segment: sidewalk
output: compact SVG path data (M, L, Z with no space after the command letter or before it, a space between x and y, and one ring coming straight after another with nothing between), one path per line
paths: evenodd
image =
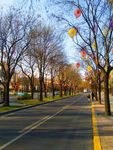
M104 102L103 100L101 106L100 104L97 103L99 102L93 102L94 106L94 109L96 120L98 131L99 136L100 138L100 142L102 150L113 150L113 96L110 96L111 109L112 115L110 116L105 116L105 113ZM103 95L102 98L103 99Z

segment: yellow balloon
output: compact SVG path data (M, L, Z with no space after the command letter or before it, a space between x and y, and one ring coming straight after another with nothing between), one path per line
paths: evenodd
M94 43L93 42L92 46L95 50L96 48L96 44Z
M82 57L83 62L85 59L85 57Z
M92 69L92 67L90 66L87 67L88 72L90 72Z
M73 28L69 30L68 33L71 38L72 38L77 34L77 30L74 28Z
M89 59L89 56L87 54L86 59Z
M19 72L21 71L17 71L17 74L21 73Z

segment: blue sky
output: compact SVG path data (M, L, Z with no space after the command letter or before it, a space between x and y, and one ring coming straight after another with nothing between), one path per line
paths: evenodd
M60 10L60 8L55 8L55 6L50 4L49 3L49 7L46 5L47 4L47 0L40 0L40 4L36 4L35 2L34 6L36 10L35 12L40 13L41 13L42 17L42 20L44 20L44 25L45 23L45 22L53 26L54 29L55 27L56 32L59 32L59 34L61 30L64 30L64 39L65 37L64 46L64 50L69 62L69 63L73 63L75 64L78 60L77 49L76 51L75 46L72 40L68 35L68 31L69 27L66 27L66 29L64 29L64 25L62 24L65 22L60 22L60 24L59 23L49 16L49 13L52 13L52 11L57 11L57 13L61 13ZM4 8L1 8L6 11L9 6L15 6L13 7L21 6L23 2L23 0L5 0L1 0L0 2L0 6ZM28 9L30 3L29 2L27 6L27 3L24 8L26 8L27 11L27 7ZM72 9L72 11L73 17L74 19L74 14ZM25 1L31 1L29 0L24 0ZM59 29L59 24L60 26L60 27ZM68 18L71 19L73 18ZM49 10L47 9L49 8ZM38 0L37 1L38 3Z

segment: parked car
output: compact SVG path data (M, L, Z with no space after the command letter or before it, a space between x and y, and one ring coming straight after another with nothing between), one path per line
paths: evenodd
M20 93L22 94L19 94L15 97L19 100L30 99L31 99L31 95L27 93Z

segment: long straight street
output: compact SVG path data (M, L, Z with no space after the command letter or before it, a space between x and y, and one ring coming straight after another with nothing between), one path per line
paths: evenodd
M91 105L91 101L90 103L84 93L80 95L74 96L72 97L46 104L15 112L16 113L11 113L0 117L0 150L93 150L93 141L92 124Z

